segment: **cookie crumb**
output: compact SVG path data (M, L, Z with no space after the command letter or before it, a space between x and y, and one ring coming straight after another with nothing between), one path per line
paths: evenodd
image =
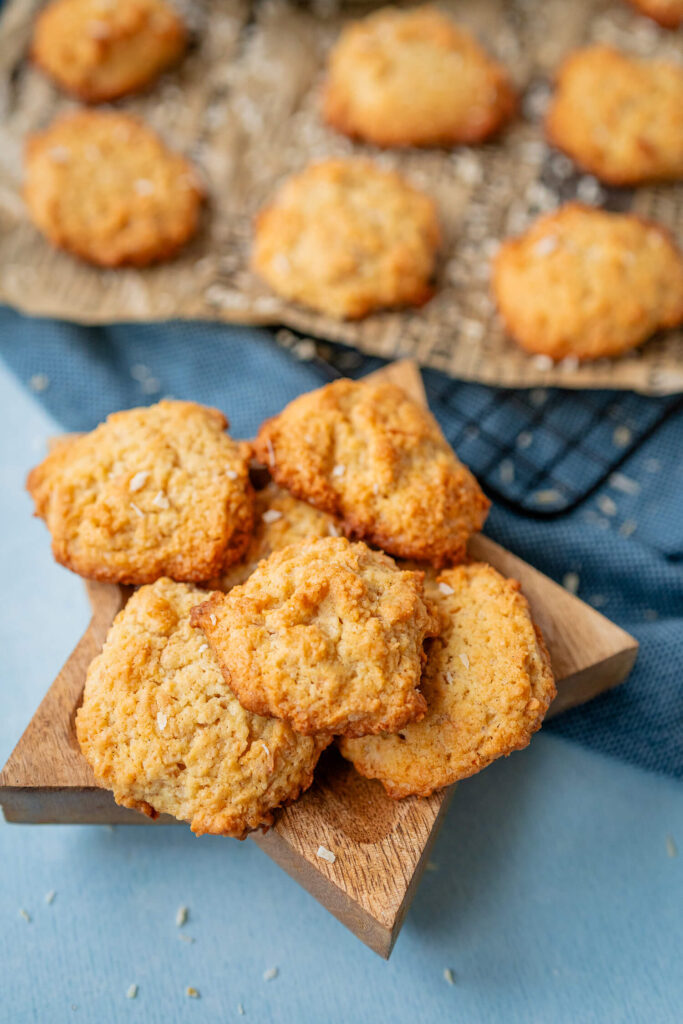
M56 896L56 890L50 890L45 896L45 900L46 904L50 905L53 903Z
M186 922L188 918L188 909L186 905L181 905L178 909L176 915L175 922L177 927L182 927Z
M533 441L533 434L528 431L523 431L518 434L516 441L516 445L521 451L529 448Z
M450 968L446 968L443 973L443 977L448 984L452 986L455 985L455 976L453 970Z
M336 855L331 851L325 847L321 845L317 851L317 857L323 859L329 863L333 864L336 860Z
M138 992L138 984L131 984L128 988L126 992L126 997L129 999L136 999Z
M185 991L187 996L190 998L196 999L200 998L200 994L198 990L192 986L188 986Z
M632 519L626 519L620 526L618 531L620 535L624 537L628 537L632 535L636 530L638 525L636 521Z
M616 516L618 509L616 503L607 495L601 495L597 500L596 504L597 504L600 511L605 515L611 517Z
M548 505L557 503L561 498L560 493L555 489L550 488L548 489L541 490L535 493L534 498L535 502L540 505Z
M625 494L636 495L640 493L641 487L640 483L620 472L613 472L610 476L608 481L611 487Z
M263 974L263 981L269 981L273 980L278 977L279 972L279 968L275 966L267 969Z
M666 838L666 845L667 853L670 858L675 858L678 854L678 850L675 842L672 835L668 834Z
M626 425L621 425L616 427L613 433L612 438L614 445L621 448L625 448L631 443L632 437L632 431Z
M510 484L514 482L515 476L515 470L514 463L509 459L503 459L499 466L499 472L500 478L503 483Z

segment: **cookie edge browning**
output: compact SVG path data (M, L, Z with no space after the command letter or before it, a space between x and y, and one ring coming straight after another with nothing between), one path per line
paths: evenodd
M296 498L306 502L334 517L349 538L373 545L392 557L429 563L436 568L442 568L448 564L460 562L465 558L469 537L481 531L491 506L491 501L484 493L474 474L459 458L436 425L445 443L449 448L463 473L467 485L473 488L472 505L476 505L475 527L469 530L465 539L445 550L442 544L435 545L426 540L423 544L402 545L399 551L394 536L366 527L360 518L351 514L343 515L340 508L337 494L327 479L318 479L316 488L306 491L287 471L283 472L279 463L271 459L270 454L274 449L271 430L289 406L291 401L281 412L263 421L253 443L254 457L266 467L277 485L287 490ZM397 385L392 385L404 398L418 406L421 412L434 419L430 410L415 402L410 395ZM330 385L323 385L318 392Z
M435 793L480 772L502 757L506 757L518 750L524 749L530 744L532 736L539 731L545 719L549 707L557 694L556 680L552 668L550 655L542 633L532 616L529 603L521 589L521 582L511 577L505 577L487 563L468 562L470 566L485 567L493 571L515 590L517 596L521 601L531 623L536 641L540 674L549 684L543 700L532 694L539 703L537 715L525 735L521 735L518 742L512 743L499 753L488 757L466 772L459 772L453 777L434 784L396 784L362 768L356 760L344 752L344 737L339 738L337 744L343 756L352 763L356 771L362 776L379 782L391 799L398 800L410 797L430 797Z
M23 158L24 175L21 188L22 198L34 228L54 247L75 257L90 265L104 269L134 268L138 269L173 260L199 231L203 208L207 201L208 194L195 165L182 153L168 146L160 134L139 117L120 110L103 110L87 108L61 114L42 130L31 133L24 139ZM114 249L108 257L95 252L88 243L81 244L71 236L40 223L35 216L28 180L28 167L32 158L38 151L46 135L63 122L90 115L101 116L124 117L135 123L136 127L154 136L164 151L164 157L169 157L183 161L186 174L192 177L192 190L195 200L193 208L183 231L174 239L168 239L163 246L157 240L133 253L114 255Z
M89 562L82 563L69 554L69 546L66 541L60 544L52 534L47 518L49 513L49 494L51 474L68 455L68 450L82 438L87 437L91 431L77 437L60 440L50 453L27 474L25 486L34 503L33 517L43 519L50 535L52 556L56 562L83 578L111 584L140 586L149 585L164 577L183 583L201 584L218 575L223 567L228 567L239 560L247 549L252 534L254 518L254 491L247 471L245 491L245 513L219 553L201 563L207 568L197 569L197 557L180 557L174 561L166 563L162 572L116 572L94 566ZM226 432L230 422L219 409L189 401L182 404L193 406L209 414ZM248 462L251 448L250 442L232 441L237 445L244 460ZM107 422L116 412L107 417L99 426ZM177 564L180 568L171 570Z
M621 58L638 63L651 62L657 58L633 57L611 45L596 43L578 47L565 56L554 75L554 86L549 105L543 120L543 129L548 142L571 160L581 170L593 176L605 185L615 187L635 187L639 185L658 184L677 181L677 177L667 173L648 175L621 173L612 173L591 160L579 155L561 141L557 134L557 98L564 77L569 71L575 59L591 49L596 48L606 49Z
M454 130L434 134L427 140L423 141L408 137L408 133L392 130L388 120L384 130L378 121L377 130L359 129L348 110L349 105L332 86L330 70L330 59L340 42L343 29L326 59L326 73L320 106L323 119L331 128L353 140L368 143L384 149L416 147L422 149L478 144L493 138L507 126L519 110L520 98L505 66L481 46L476 36L457 24L458 30L469 35L495 75L496 101L490 108L490 118L477 129L468 131ZM362 23L366 18L356 18L352 24ZM368 16L380 13L383 8L378 8Z
M676 328L683 323L683 292L681 296L679 312L668 319L661 322L638 341L625 347L615 347L614 342L604 346L600 352L589 354L572 351L553 354L547 345L532 345L525 341L514 328L511 318L500 302L498 281L504 257L524 243L527 235L542 221L550 225L558 216L569 211L596 212L608 215L612 212L576 201L570 201L551 212L538 217L522 232L504 239L491 262L491 287L497 310L503 322L505 334L528 355L547 355L555 361L571 356L583 363L589 363L602 358L618 358L644 345L659 332ZM665 225L636 213L625 211L613 215L629 218L639 223L645 230L658 232L683 268L683 251L679 246L673 232Z
M82 713L85 694L84 686L74 720L74 726L80 750L95 776L112 794L117 805L141 812L152 820L158 819L162 813L167 813L178 821L187 823L195 836L214 835L244 840L252 833L259 830L266 833L274 823L277 812L295 802L312 784L318 759L333 737L320 734L315 737L315 760L310 770L301 773L301 782L291 791L290 796L269 809L251 814L194 814L191 819L180 818L167 812L158 812L150 802L125 796L117 796L112 789L109 776L97 770L86 753L87 735ZM109 629L103 647L107 644L111 631L126 611L125 605L116 616ZM101 656L101 651L88 666L88 674L93 663ZM180 581L179 586L187 585Z
M41 59L37 37L39 22L50 9L53 4L49 3L39 10L34 22L28 54L29 60L63 93L91 106L113 102L127 96L133 96L145 92L160 76L179 64L187 51L190 39L190 33L186 23L172 4L165 4L174 18L174 31L176 35L176 52L167 62L131 86L101 91L84 86L79 88L66 82L50 67Z

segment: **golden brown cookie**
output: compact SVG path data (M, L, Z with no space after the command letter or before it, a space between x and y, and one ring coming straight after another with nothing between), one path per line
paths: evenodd
M441 634L430 643L421 686L429 708L422 721L408 725L397 734L340 740L341 751L363 776L378 779L391 797L425 796L479 771L497 758L527 746L533 733L538 730L556 691L548 653L517 582L505 578L488 565L477 563L444 571L426 588L441 618Z
M164 0L53 0L41 12L35 23L32 50L33 60L65 90L90 103L109 101L143 88L180 58L187 44L187 34L181 19Z
M202 629L225 674L226 680L246 709L282 719L304 734L326 732L356 736L394 729L422 717L427 707L419 690L424 638L435 633L435 618L423 595L423 573L400 571L388 556L341 537L315 540L289 546L262 561L246 582L225 594L217 592L192 613L192 623Z
M325 120L341 132L381 146L433 146L481 142L496 132L512 115L516 106L515 93L504 69L482 49L473 37L434 7L427 6L404 10L388 6L346 26L330 55L324 99Z
M631 185L646 181L677 179L683 176L683 67L672 62L632 58L608 46L596 45L575 52L566 59L558 74L556 90L547 114L546 129L550 140L583 167L608 184Z
M44 519L52 536L54 559L83 576L108 582L145 584L165 575L181 580L204 581L216 575L222 567L240 558L247 546L253 523L253 495L248 473L249 446L234 441L225 433L228 423L220 411L189 402L163 401L155 405L114 413L93 431L60 445L28 475L27 487L35 503L36 515Z
M269 469L276 482L300 498L343 520L345 531L399 557L431 562L438 566L464 558L468 537L481 529L490 505L469 470L460 462L444 438L433 416L391 383L376 384L343 379L297 398L277 416L262 425L255 443L255 454Z
M261 560L289 545L307 540L339 535L341 531L334 518L320 511L311 505L297 499L271 481L267 486L255 494L254 509L254 529L247 548L241 560L228 566L221 576L210 582L214 589L226 591L243 582L249 577Z
M251 830L272 824L274 809L293 800L312 783L314 767L327 739L301 737L282 721L255 716L244 710L226 684L218 664L201 633L190 626L190 609L205 597L205 592L185 584L162 579L137 591L113 622L102 652L88 668L82 706L75 717L78 741L98 780L113 791L117 803L155 817L162 812L190 822L195 834L211 833L243 838Z
M24 197L33 222L53 244L103 268L130 265L142 266L173 257L196 231L203 195L202 186L190 162L168 149L157 135L137 119L118 112L82 111L57 119L46 131L30 136L26 147Z
M630 0L631 4L639 11L659 23L662 27L674 29L683 23L683 0Z
M505 241L495 258L493 270L493 289L507 330L525 350L559 359L570 355L585 360L619 354L641 344L657 330L683 323L683 256L664 228L629 214L614 214L572 203L537 220L523 236Z
M333 159L311 165L286 181L256 220L251 266L281 296L337 318L359 318L377 309L425 303L433 293L432 282L440 233L434 202L398 176L361 159Z

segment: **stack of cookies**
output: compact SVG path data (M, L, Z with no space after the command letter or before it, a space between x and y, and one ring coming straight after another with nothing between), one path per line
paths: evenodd
M487 565L467 562L467 539L482 527L489 506L475 479L449 447L432 416L393 385L341 380L299 398L261 427L253 445L231 440L223 414L193 403L169 401L112 415L92 433L65 440L28 476L28 488L51 533L55 559L84 577L139 586L115 620L104 646L90 666L76 724L79 743L99 782L111 789L118 803L154 816L164 812L191 823L193 831L241 837L272 822L275 809L294 800L311 784L319 755L333 740L361 774L380 781L391 798L429 794L528 744L556 692L548 654L519 586Z

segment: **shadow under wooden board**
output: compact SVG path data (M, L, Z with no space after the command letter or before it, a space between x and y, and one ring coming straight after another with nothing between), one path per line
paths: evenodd
M454 787L427 798L389 799L379 784L362 778L333 751L324 753L313 786L299 801L281 811L272 830L250 836L263 850L374 951L388 958L418 883ZM41 703L0 775L0 800L7 821L29 823L152 824L144 815L116 806L111 793L98 785L75 740L74 722L88 666L101 647L114 616L124 605L130 590L117 586L88 582L93 614L88 628ZM551 715L581 703L624 680L636 659L637 644L634 638L554 582L484 536L476 536L470 543L470 554L520 581L546 639L558 684L558 695L550 710ZM411 361L392 364L376 375L392 379L422 403L426 402L419 371ZM334 864L316 856L321 844L336 853ZM175 820L161 815L159 824Z

